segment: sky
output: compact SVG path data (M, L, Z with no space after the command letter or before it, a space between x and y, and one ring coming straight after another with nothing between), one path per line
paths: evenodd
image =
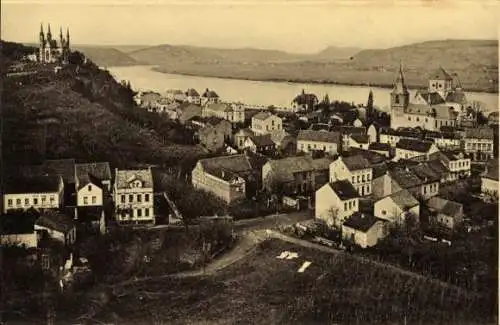
M1 35L4 40L24 42L37 42L41 22L45 28L50 22L53 33L59 34L59 26L69 27L73 44L110 45L145 45L178 44L227 48L240 48L245 47L282 50L299 53L313 53L330 46L369 48L384 48L428 40L443 39L498 39L498 1L438 1L434 0L420 1L409 0L395 1L334 1L282 0L278 1L234 0L197 1L149 0L144 1L122 0L54 1L2 0L1 15Z

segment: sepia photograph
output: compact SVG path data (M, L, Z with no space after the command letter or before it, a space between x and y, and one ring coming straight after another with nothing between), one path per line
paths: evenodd
M499 3L495 1L436 0L366 1L320 0L136 0L2 0L1 5L0 54L0 325L303 325L498 325L499 113Z

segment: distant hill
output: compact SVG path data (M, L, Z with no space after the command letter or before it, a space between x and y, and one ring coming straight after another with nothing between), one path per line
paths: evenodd
M160 65L166 62L173 60L184 62L192 62L198 64L240 63L242 64L260 62L290 62L303 60L306 56L298 54L292 54L276 50L266 50L249 48L235 49L222 49L181 45L160 45L135 51L129 53L130 56L139 61L151 64Z
M79 51L83 53L95 63L100 66L128 66L141 64L139 62L127 54L121 51L111 47L84 46L76 46L72 48Z

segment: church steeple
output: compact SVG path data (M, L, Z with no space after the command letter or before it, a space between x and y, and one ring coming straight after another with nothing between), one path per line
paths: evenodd
M405 83L404 78L402 67L402 63L400 62L398 74L396 80L394 84L393 93L408 94L408 90Z
M391 93L391 107L399 108L403 108L403 109L407 107L409 103L409 93L406 85L404 80L404 76L402 67L402 63L400 61L399 69L394 85L393 89Z
M68 49L70 45L70 40L69 27L67 27L66 40L66 45Z
M40 45L43 45L45 41L45 38L43 28L43 24L41 23L40 27L40 31L39 35Z
M50 44L52 40L51 27L50 29L50 24L48 24L47 39Z

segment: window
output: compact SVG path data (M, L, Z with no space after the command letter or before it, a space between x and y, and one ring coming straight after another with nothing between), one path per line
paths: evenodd
M92 196L91 200L92 204L96 204L96 196Z
M89 192L92 191L92 186L90 185L89 184L87 188Z
M347 211L348 210L347 205L348 207L347 202L345 202L344 205L344 211Z
M125 195L121 195L121 203L125 203Z
M25 205L29 205L29 198L26 198L25 201Z
M427 192L427 186L424 186L423 189L423 193L426 194Z
M352 176L352 183L356 182L355 181L355 176Z
M382 215L386 215L387 213L387 211L385 210L383 210L381 211Z
M16 205L19 205L17 206L21 205L21 199L16 199Z
M363 173L362 178L362 182L366 181L365 180L365 176Z
M129 196L129 202L133 202L133 196L131 193Z
M142 201L142 197L141 194L137 194L137 202L141 202Z
M8 206L12 206L13 202L12 199L8 199Z
M34 198L33 200L33 204L36 205L38 204L38 198Z
M411 117L409 115L408 117L408 121L411 121Z
M138 209L137 212L137 217L142 217L142 209Z
M352 201L349 201L348 205L350 210L351 208L352 210Z
M370 181L370 174L367 174L367 181Z
M149 202L149 194L145 194L145 202Z
M86 195L83 199L83 204L86 205L88 204L88 198Z
M399 102L399 96L396 95L395 98L395 104L399 104L400 100Z
M149 212L150 212L148 208L146 208L145 211L145 217L149 217Z
M425 118L425 122L428 122L428 118Z
M50 268L50 262L49 255L45 254L43 254L42 257L42 269L46 270Z
M357 175L357 180L358 184L360 181L360 177L361 176Z
M419 117L416 117L416 121L419 122Z
M50 202L53 203L55 202L55 197L53 194L50 198Z

